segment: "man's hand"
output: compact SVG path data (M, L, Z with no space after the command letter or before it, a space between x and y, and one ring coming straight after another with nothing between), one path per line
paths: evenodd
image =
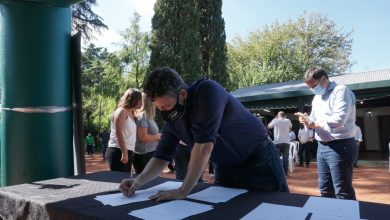
M177 188L179 189L167 190L163 190L158 192L157 194L150 197L149 198L149 199L157 201L169 200L173 200L182 199L186 198L187 195L183 192L181 188Z
M299 122L310 128L310 126L311 128L313 123L310 120L307 114L305 113L297 112L293 114L299 117Z
M128 196L126 197L132 196L136 193L135 192L139 187L135 182L135 180L133 179L124 179L120 184L119 188L124 196Z

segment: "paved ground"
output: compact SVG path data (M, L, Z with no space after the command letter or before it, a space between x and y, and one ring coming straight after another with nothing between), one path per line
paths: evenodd
M382 161L372 162L362 161L360 167L354 170L354 177L353 184L355 188L358 201L364 201L380 203L390 204L390 174L387 162ZM287 178L291 193L294 193L312 195L319 195L319 192L317 188L317 168L315 163L311 163L310 168L298 167L297 166L293 173L290 173L288 178ZM102 160L101 154L96 154L92 156L86 156L86 167L87 173L105 170L108 170L107 163ZM171 178L175 178L174 174L168 172L167 168L162 175L164 177ZM211 183L213 181L208 177L207 170L203 176L203 179Z

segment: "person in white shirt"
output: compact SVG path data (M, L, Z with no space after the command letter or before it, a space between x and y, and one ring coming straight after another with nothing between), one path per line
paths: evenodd
M334 198L356 200L355 190L352 184L353 170L353 163L356 145L355 137L356 129L355 123L356 117L356 98L353 92L347 87L343 85L339 85L329 80L328 74L322 67L312 67L306 71L304 78L305 83L312 91L315 95L312 102L312 108L310 116L300 112L294 113L299 117L299 121L307 127L315 129L315 138L318 142L317 160L318 172L318 184L321 196Z
M314 130L310 128L305 128L304 126L299 130L298 134L298 138L300 143L299 153L298 151L299 161L300 162L299 166L303 167L304 158L305 160L305 165L308 169L310 163L311 155L311 149L313 144ZM303 158L303 152L305 152L305 156Z
M357 163L359 154L360 146L361 142L363 141L362 137L362 133L360 127L356 125L356 133L355 138L356 142L355 155L353 166L356 168L358 167Z
M122 96L118 103L117 109L114 112L111 119L111 129L110 138L106 152L106 159L108 163L110 170L112 171L131 172L133 153L135 147L137 127L134 118L135 110L140 108L142 105L142 93L137 89L128 89Z
M274 137L274 141L273 141L281 156L282 156L283 164L284 171L286 176L288 176L288 161L289 153L290 141L289 132L292 128L292 124L290 120L286 118L286 116L284 112L280 111L276 117L268 124L268 128L271 129L273 128Z

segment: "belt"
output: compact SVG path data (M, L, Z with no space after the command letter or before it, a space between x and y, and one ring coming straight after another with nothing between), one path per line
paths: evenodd
M334 141L329 141L323 142L325 141L318 141L323 145L327 145L332 142Z
M332 143L338 143L336 142L347 140L345 139L337 139L339 140L325 141L318 141L323 145L328 145Z

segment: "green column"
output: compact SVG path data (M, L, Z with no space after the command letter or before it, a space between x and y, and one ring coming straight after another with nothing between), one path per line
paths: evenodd
M73 175L73 152L71 98L71 72L70 53L71 11L69 5L75 1L54 1L56 5L52 4L51 1L40 1L0 0L0 66L1 108L1 185L5 186L53 178Z

